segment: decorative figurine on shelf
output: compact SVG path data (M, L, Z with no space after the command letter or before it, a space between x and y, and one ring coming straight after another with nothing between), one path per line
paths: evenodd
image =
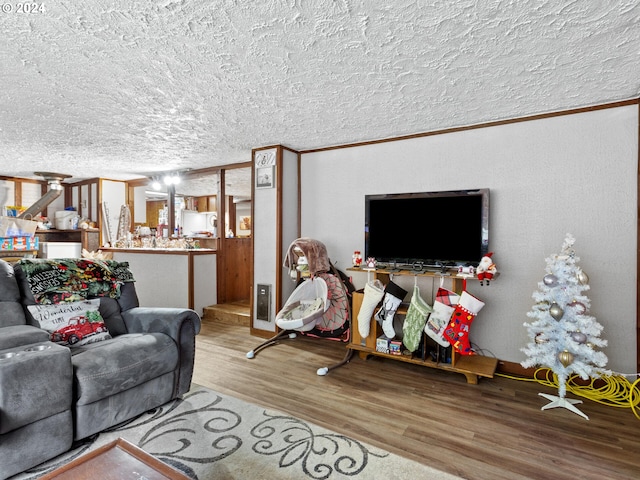
M357 250L353 252L352 261L353 267L359 268L362 264L363 259L360 251Z
M366 268L371 269L375 269L377 264L377 263L374 257L368 257L366 263Z
M483 256L477 268L476 267L477 277L481 286L484 285L485 279L487 287L490 283L490 280L494 277L498 269L492 259L493 252L489 252L484 256Z
M458 268L458 272L457 276L459 277L470 278L474 276L475 274L475 267L471 266L459 266Z

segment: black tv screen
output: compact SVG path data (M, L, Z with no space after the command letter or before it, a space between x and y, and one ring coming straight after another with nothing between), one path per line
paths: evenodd
M489 189L368 195L365 196L365 258L374 257L378 263L416 268L421 266L441 268L445 266L474 265L488 252L489 238Z

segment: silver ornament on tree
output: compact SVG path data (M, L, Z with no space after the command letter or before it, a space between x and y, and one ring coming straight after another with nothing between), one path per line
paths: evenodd
M563 309L555 302L550 306L549 311L550 315L556 320L558 321L563 317L564 313Z
M589 282L589 278L587 274L582 270L580 269L577 273L577 278L580 284L583 285L587 285Z
M572 340L579 344L583 344L587 341L587 337L584 333L577 331L569 333Z
M548 274L543 277L543 282L546 286L552 287L558 284L558 278L553 274Z

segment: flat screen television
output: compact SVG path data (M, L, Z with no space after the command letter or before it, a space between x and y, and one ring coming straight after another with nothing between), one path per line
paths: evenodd
M405 268L421 269L425 267L432 268L454 268L461 265L476 265L489 250L489 189L365 195L365 258L374 257L378 263Z

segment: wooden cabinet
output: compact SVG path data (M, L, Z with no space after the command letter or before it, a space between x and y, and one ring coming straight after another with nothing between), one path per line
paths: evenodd
M54 229L48 230L38 230L36 233L40 243L47 242L68 242L81 243L83 249L85 249L90 252L97 251L100 247L100 230L91 228L89 229L59 230Z
M463 374L469 384L477 384L479 377L493 378L497 365L498 359L479 355L462 355L452 350L450 354L434 359L426 353L430 345L436 345L427 335L423 334L421 355L411 354L396 354L384 353L376 350L377 338L383 335L382 329L378 322L372 317L370 321L370 333L365 339L360 336L358 326L358 314L362 305L364 292L358 291L353 293L352 310L352 336L348 348L359 352L359 356L364 359L372 355L390 359ZM448 275L444 279L449 279L451 283L451 290L458 292L462 291L464 278ZM385 284L389 282L391 273L383 270L378 270L367 273L379 279ZM430 272L416 273L409 271L393 272L393 275L414 275L441 278L439 272ZM396 315L405 315L408 307L404 304L399 307ZM362 271L362 269L348 269L352 271Z
M197 211L202 212L213 212L217 211L217 205L216 196L201 196L197 198Z
M217 287L218 303L231 303L241 301L249 300L251 292L251 248L252 246L250 238L222 238L221 241L224 242L223 254L218 256L217 275L220 280Z
M81 229L81 239L82 247L88 251L91 252L97 251L100 247L100 237L98 229Z
M151 228L156 228L159 223L159 213L162 209L166 207L166 201L162 200L154 201L150 200L146 202L146 218L147 220L146 225Z
M0 259L1 259L9 263L14 263L24 258L36 258L39 250L0 250Z

